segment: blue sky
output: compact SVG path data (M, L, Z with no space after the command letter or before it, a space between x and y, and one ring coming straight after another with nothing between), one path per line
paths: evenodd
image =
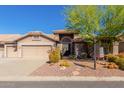
M66 6L45 6L41 5L43 6L0 6L0 34L24 34L30 31L34 31L36 30L41 31L47 33L52 33L53 30L62 29L64 29L65 25L64 15L63 11L64 13L64 7Z

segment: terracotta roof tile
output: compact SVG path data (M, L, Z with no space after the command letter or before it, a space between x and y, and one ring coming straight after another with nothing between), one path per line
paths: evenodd
M13 41L21 37L21 35L19 34L0 34L0 41Z
M33 32L28 32L27 35L42 35L43 33L39 31L31 31Z
M53 34L46 34L47 36L58 41L59 41L59 37Z
M75 33L70 31L64 30L56 30L52 33L57 34L70 34Z

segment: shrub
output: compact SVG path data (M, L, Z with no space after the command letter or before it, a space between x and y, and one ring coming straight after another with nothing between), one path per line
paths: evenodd
M69 67L70 65L68 61L66 60L61 60L60 62L60 66Z
M119 69L124 70L124 58L120 58L118 59L117 59L115 63L119 66Z
M123 58L124 58L124 53L121 53L117 55L118 57Z
M49 56L49 60L51 63L55 63L59 61L60 59L60 49L58 48L56 48L50 52Z
M76 55L74 54L73 54L69 56L71 59L76 59Z
M121 62L119 65L119 69L124 70L124 63Z
M106 55L107 60L110 62L116 62L116 61L119 57L111 54L107 54L109 55Z

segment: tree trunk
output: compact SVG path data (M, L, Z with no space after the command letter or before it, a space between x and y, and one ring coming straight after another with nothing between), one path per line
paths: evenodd
M94 49L94 54L93 52L94 56L93 54L94 64L94 70L96 70L96 39L94 37L93 41Z

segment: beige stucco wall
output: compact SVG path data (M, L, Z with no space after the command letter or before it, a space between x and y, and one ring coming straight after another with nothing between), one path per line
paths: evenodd
M21 57L22 59L23 55L23 52L27 50L25 49L29 49L27 48L26 48L23 50L24 47L22 46L27 46L28 47L29 45L30 50L31 51L31 47L30 46L34 46L36 47L34 51L33 49L32 52L29 53L32 53L37 50L37 46L38 48L38 52L40 50L40 52L43 52L39 54L43 55L46 59L46 55L47 55L49 54L44 52L47 52L47 46L49 46L51 47L52 45L54 47L56 43L56 42L53 41L48 39L49 38L42 37L41 35L40 40L36 41L38 40L32 40L32 36L29 36L25 38L17 42L17 50L15 52L15 49L16 47L13 47L13 45L6 44L4 48L4 56L7 57ZM45 48L41 48L39 49L38 45L39 46L46 46ZM48 48L49 51L49 47ZM45 57L44 55L45 53ZM28 50L27 51L28 53Z
M7 55L5 56L10 57L18 57L18 52L16 48L16 46L8 46L7 45L6 50Z
M30 37L27 37L19 41L18 40L18 44L33 44L40 45L38 44L45 45L54 45L55 43L55 42L41 36L40 38L42 39L38 41L34 40L32 40L32 36L28 36Z
M74 39L77 38L79 38L79 34L74 34Z
M0 46L0 58L4 57L4 47L2 46Z
M118 55L119 51L119 42L114 42L113 45L113 53L114 55Z

